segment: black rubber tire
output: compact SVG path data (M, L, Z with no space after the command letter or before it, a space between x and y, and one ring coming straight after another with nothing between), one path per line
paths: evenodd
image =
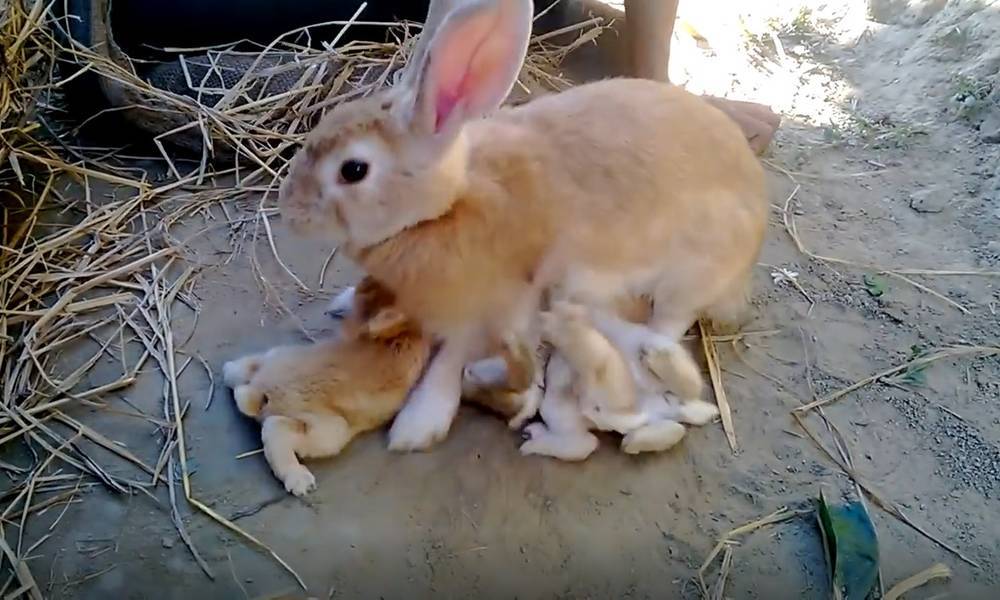
M426 15L430 0L169 0L115 0L112 5L111 26L118 44L128 56L155 60L163 55L157 49L166 47L191 48L232 43L242 39L264 44L289 31L317 23L349 20L364 2L365 6L357 21L379 23L403 21L421 22ZM354 25L348 31L341 41L359 40L382 41L385 37L385 27ZM544 31L562 24L563 10L570 0L563 0L535 25L538 30ZM332 39L340 31L340 26L310 28L313 45ZM535 0L538 11L548 6L555 0Z
M125 53L136 58L157 59L161 54L156 49L165 47L186 48L232 43L244 39L264 44L291 30L318 23L350 20L364 0L169 0L114 0L111 23L116 41ZM429 0L367 0L367 5L357 20L371 22L391 22L402 19L420 22L426 13ZM382 41L385 37L385 28L369 26L353 26L348 30L346 39L364 39ZM311 29L314 44L334 37L339 30L339 26Z
M93 46L92 37L91 0L66 0L54 4L56 23L55 35L65 46L74 43L89 48ZM98 75L91 70L71 80L63 89L67 100L74 109L74 113L89 115L108 106L100 91ZM72 55L68 54L61 57L58 65L62 76L70 76L82 67Z

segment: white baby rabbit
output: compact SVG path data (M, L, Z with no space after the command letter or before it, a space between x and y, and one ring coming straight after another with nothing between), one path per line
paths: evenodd
M530 424L525 429L527 440L521 446L521 454L542 454L569 461L584 460L598 447L598 440L591 431L609 431L623 434L621 449L627 453L664 451L677 443L685 436L685 427L680 423L705 424L718 413L715 407L699 400L687 403L669 402L641 365L637 355L629 356L594 326L585 307L557 301L550 311L542 314L542 335L554 348L540 410L543 421ZM700 387L700 374L696 371L681 374L681 378L693 376ZM681 382L679 387L692 386ZM670 384L678 388L677 380Z

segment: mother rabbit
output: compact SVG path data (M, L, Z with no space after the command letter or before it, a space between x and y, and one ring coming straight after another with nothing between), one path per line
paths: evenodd
M390 449L421 450L444 438L458 409L463 365L483 356L504 334L530 334L542 289L556 289L566 297L600 309L624 293L652 294L654 306L646 350L670 349L699 316L727 321L744 306L748 280L763 240L768 207L761 168L738 126L717 108L673 85L644 80L615 79L584 85L513 108L498 109L515 82L527 50L532 18L532 0L468 0L433 3L415 55L397 85L379 94L337 106L322 120L293 161L280 193L281 210L295 230L328 235L371 275L395 293L400 308L441 341L441 347L390 429Z

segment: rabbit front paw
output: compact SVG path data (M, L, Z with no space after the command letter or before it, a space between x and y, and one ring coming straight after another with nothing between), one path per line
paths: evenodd
M719 416L719 411L717 407L711 403L699 400L691 400L681 403L680 408L679 420L687 424L699 426L711 423L715 418Z
M335 296L328 304L325 312L329 317L337 319L342 318L348 314L353 309L354 305L356 288L355 286L351 286L344 289Z
M424 388L419 388L396 417L390 429L388 446L391 451L406 452L427 450L447 436L454 414L448 405L441 401L419 394Z
M316 481L314 475L304 465L298 465L290 470L284 477L284 486L288 492L298 497L302 497L316 488Z

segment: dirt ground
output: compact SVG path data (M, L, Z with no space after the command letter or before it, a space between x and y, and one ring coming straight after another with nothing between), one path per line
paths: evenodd
M303 577L306 592L269 557L200 514L187 511L186 525L215 578L206 577L171 524L167 495L124 497L95 488L61 515L56 508L34 519L26 540L38 540L61 518L29 565L53 598L491 597L520 598L698 597L697 569L725 532L782 508L809 511L820 489L836 498L856 497L854 482L801 430L789 411L937 348L1000 345L1000 278L947 273L1000 270L1000 145L987 143L991 126L1000 130L1000 1L882 2L873 7L881 22L869 21L865 4L803 1L743 7L745 33L713 3L690 9L674 43L674 79L693 89L769 102L786 117L767 159L773 211L771 232L755 280L755 317L741 342L717 344L740 450L731 452L720 424L693 430L679 447L661 455L636 457L622 455L609 440L583 465L518 455L519 436L492 417L464 407L447 440L432 452L404 456L386 452L384 432L359 438L337 459L312 464L319 488L304 501L286 495L259 454L236 458L259 447L259 428L236 413L228 392L219 385L222 362L278 343L302 341L301 327L316 335L335 327L321 312L329 294L359 277L344 258L335 257L322 290L317 283L330 247L294 237L272 216L279 255L312 291L301 290L276 262L264 237L253 243L248 231L211 227L189 245L194 260L211 265L195 288L201 315L178 314L174 329L186 352L206 360L218 385L209 399L209 379L195 360L181 376L180 398L192 402L185 423L194 495L266 543ZM1000 594L1000 359L973 354L948 357L859 388L826 407L861 480L930 535L923 535L868 500L879 536L885 587L939 561L954 569L953 581L929 585L907 597L997 598ZM814 516L809 513L746 535L733 549L726 598L826 598L827 574ZM162 433L147 422L109 411L78 408L74 415L154 465ZM162 379L153 370L111 401L112 406L161 416ZM814 410L804 421L835 457L835 437ZM217 211L186 224L191 232L219 223ZM111 360L91 374L90 386L119 371ZM251 265L256 262L275 291L268 302ZM812 259L797 248L784 224L788 221L806 249L827 259ZM234 218L253 215L257 206L230 206ZM279 296L296 318L273 308ZM943 545L953 547L979 566L966 563ZM718 560L707 573L710 586L719 570Z

